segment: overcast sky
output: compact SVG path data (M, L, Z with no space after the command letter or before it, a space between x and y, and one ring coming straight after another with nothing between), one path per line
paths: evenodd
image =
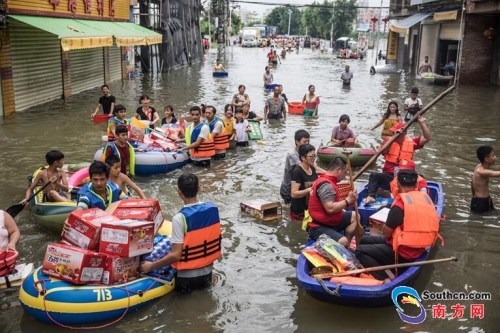
M275 6L255 4L239 3L232 3L236 5L240 5L242 9L250 11L256 11L261 17L265 13L267 9L271 9L275 7ZM298 5L311 4L315 1L313 0L247 0L249 1L268 2L273 3L294 4ZM381 0L369 0L369 6L377 7L380 6ZM383 6L389 6L389 0L383 0ZM323 3L323 0L317 0L316 3Z

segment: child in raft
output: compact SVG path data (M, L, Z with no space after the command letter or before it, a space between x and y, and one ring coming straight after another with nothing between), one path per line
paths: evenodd
M119 157L115 155L111 155L106 158L105 163L110 167L109 180L115 184L127 195L129 195L129 192L127 186L131 188L142 200L147 198L141 188L136 185L128 176L121 172L121 162Z
M184 132L183 125L184 119L182 119L182 117L178 120L174 113L174 109L171 105L167 105L164 109L164 115L166 116L161 119L161 128L164 129L169 130L178 138L184 138Z
M248 147L249 143L248 133L250 130L248 120L243 118L243 111L242 109L238 107L235 111L235 116L236 120L234 124L235 135L236 141L236 145L240 147Z
M373 130L383 124L383 129L381 135L383 139L387 136L391 136L395 133L389 130L396 124L402 121L402 119L398 109L398 103L395 101L391 101L388 105L387 110L377 124L370 129Z
M351 129L347 127L350 122L350 117L344 113L339 119L339 126L335 126L332 131L331 141L331 145L336 146L347 147L351 147L357 144L357 138L355 134Z
M46 187L43 191L43 202L65 202L70 201L66 196L66 194L69 190L66 174L62 169L64 162L64 154L60 151L56 150L47 151L45 158L49 168L43 168L37 175L27 190L25 197L21 202L24 205L26 205L36 186L46 184L50 182L51 184Z

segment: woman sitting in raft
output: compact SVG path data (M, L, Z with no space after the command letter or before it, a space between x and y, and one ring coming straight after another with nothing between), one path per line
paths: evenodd
M290 217L293 220L303 221L304 215L304 211L308 209L309 193L311 192L311 188L314 182L318 177L315 167L314 168L316 155L315 147L309 144L300 146L299 151L300 164L294 166L291 171L291 194Z
M14 218L5 211L0 210L0 250L5 249L16 250L16 246L19 241L20 237L20 232Z
M304 116L317 116L318 110L318 106L320 102L319 96L315 96L315 86L311 84L308 88L308 93L304 95L302 102L302 104L305 104Z
M350 122L350 117L344 113L339 119L339 123L340 125L333 128L331 139L331 143L335 146L347 147L351 147L357 144L357 138L355 134L351 129L347 127Z
M383 129L381 135L383 139L387 136L391 136L395 133L390 130L393 126L402 121L402 118L399 112L398 107L398 103L395 101L391 101L388 105L387 109L380 120L375 126L370 129L373 130L383 124Z
M164 113L165 115L166 116L161 119L161 128L164 129L169 129L175 132L175 135L179 138L184 138L184 130L182 125L183 119L178 120L174 113L174 109L171 105L167 105L164 109Z
M149 127L154 130L155 123L157 123L160 119L158 114L154 107L149 106L150 101L149 97L146 95L142 95L139 100L139 103L142 105L136 111L136 118L139 120L146 120L150 121L150 123Z

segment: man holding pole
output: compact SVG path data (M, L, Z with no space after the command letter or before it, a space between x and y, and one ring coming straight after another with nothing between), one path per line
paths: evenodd
M349 246L357 225L357 218L356 213L344 210L356 202L358 195L355 190L350 191L348 195L345 199L340 200L340 192L337 183L345 177L347 172L347 168L343 159L337 157L330 162L324 174L317 179L312 186L309 199L308 210L312 220L308 225L306 230L311 238L315 240L322 234L326 234L333 239L347 248ZM339 232L344 231L344 235Z
M414 151L423 148L424 145L431 140L431 135L423 117L419 115L418 120L421 129L422 135L416 138L410 138L406 136L407 132L405 131L401 132L404 126L404 123L398 123L389 130L399 136L388 148L384 153L385 162L381 173L371 173L369 177L368 188L368 195L365 201L365 205L371 204L376 201L375 197L379 188L386 190L390 190L390 183L394 177L394 172L400 161L404 159L409 160L413 160Z
M389 212L382 236L366 236L362 237L359 245L356 249L356 256L365 268L398 263L413 262L423 254L427 248L433 246L437 238L442 239L438 233L439 229L439 217L431 199L427 194L416 189L418 174L413 170L400 170L397 176L397 181L399 192ZM373 276L377 279L389 281L395 277L391 270L373 272Z

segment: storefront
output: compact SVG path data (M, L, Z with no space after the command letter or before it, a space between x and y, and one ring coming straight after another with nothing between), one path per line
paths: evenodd
M127 46L158 44L162 42L162 35L128 22L130 18L129 1L119 0L104 0L95 3L89 0L82 3L70 0L67 7L53 0L48 0L41 4L34 4L28 0L11 0L8 4L8 27L3 39L0 51L0 60L3 114L8 115L51 100L67 97L85 90L94 88L103 84L125 78L126 69L124 53Z

